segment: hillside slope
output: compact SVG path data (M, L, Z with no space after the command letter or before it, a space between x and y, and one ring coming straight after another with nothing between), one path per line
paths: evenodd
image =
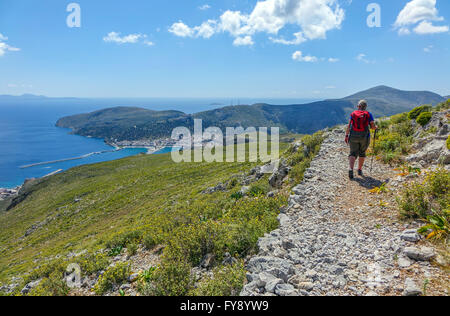
M306 104L281 106L277 105L262 104L231 106L190 115L174 111L161 112L132 108L107 109L92 113L62 118L57 122L57 126L73 129L74 133L84 136L90 136L107 139L128 140L137 140L141 138L149 138L170 137L170 133L174 127L183 126L193 129L193 119L202 119L204 127L216 126L221 128L241 126L246 127L279 126L282 132L307 133L312 133L322 129L346 122L348 116L354 109L359 100L364 98L368 100L370 109L376 117L387 116L407 111L418 105L425 104L436 104L445 100L442 97L431 92L415 92L403 91L383 86L379 86L342 99L328 100Z
M320 151L305 173L305 180L293 188L288 204L279 216L280 227L258 241L259 253L247 261L248 281L242 292L242 296L263 296L267 295L288 296L383 296L420 295L424 294L446 296L450 286L450 272L428 262L438 256L435 246L418 235L417 231L423 224L413 221L400 223L396 197L402 196L403 185L412 186L414 177L408 173L399 176L399 172L378 160L374 162L372 173L367 167L365 176L350 182L347 175L348 165L348 149L344 142L345 126L341 126L326 135ZM449 255L448 247L441 255ZM442 170L439 179L446 179ZM448 194L448 187L439 193ZM447 185L450 184L447 171Z
M103 163L78 167L42 180L27 190L28 194L11 210L0 214L0 283L0 294L59 295L120 295L120 290L129 295L236 295L241 291L248 270L247 283L242 294L295 295L382 295L419 294L426 288L427 293L445 295L449 277L448 272L438 267L448 267L449 250L443 245L436 247L416 232L425 224L432 225L420 232L431 238L448 238L449 226L450 150L445 146L449 133L450 100L433 109L428 122L423 127L406 113L379 122L380 130L375 151L379 158L374 161L373 174L366 167L366 175L350 182L346 176L348 149L343 142L344 126L306 136L289 146L283 143L281 167L270 175L262 172L266 167L251 163L173 163L167 155L150 156L144 155ZM83 283L75 290L69 289L62 278L69 263L78 263L83 271ZM438 162L445 164L445 169L437 166Z

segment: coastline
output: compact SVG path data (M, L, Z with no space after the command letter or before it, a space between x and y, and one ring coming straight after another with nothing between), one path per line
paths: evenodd
M136 140L130 141L132 140L127 140L116 142L104 140L106 144L115 148L115 150L130 149L146 149L148 155L153 154L166 148L171 148L176 145L175 141L169 138L158 139L152 140L148 139Z

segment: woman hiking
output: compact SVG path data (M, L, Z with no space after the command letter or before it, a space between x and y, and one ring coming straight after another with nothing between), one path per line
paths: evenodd
M363 177L363 171L362 171L366 157L366 152L369 147L371 136L369 126L374 130L378 128L375 123L373 115L367 111L367 100L361 100L358 104L358 110L354 111L351 115L350 121L346 132L345 141L350 147L349 166L350 164L349 175L350 180L354 180L354 168L356 160L359 156L358 171L358 175Z

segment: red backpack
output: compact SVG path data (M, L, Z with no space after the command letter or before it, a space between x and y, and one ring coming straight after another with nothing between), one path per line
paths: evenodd
M370 116L369 112L357 110L351 114L351 135L355 137L367 137L369 133L370 117Z

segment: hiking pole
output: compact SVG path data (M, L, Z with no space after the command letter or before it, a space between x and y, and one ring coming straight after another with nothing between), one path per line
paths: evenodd
M372 175L373 163L373 162L375 154L375 148L376 138L378 130L379 129L376 129L374 134L373 149L372 157L371 162L370 172Z

